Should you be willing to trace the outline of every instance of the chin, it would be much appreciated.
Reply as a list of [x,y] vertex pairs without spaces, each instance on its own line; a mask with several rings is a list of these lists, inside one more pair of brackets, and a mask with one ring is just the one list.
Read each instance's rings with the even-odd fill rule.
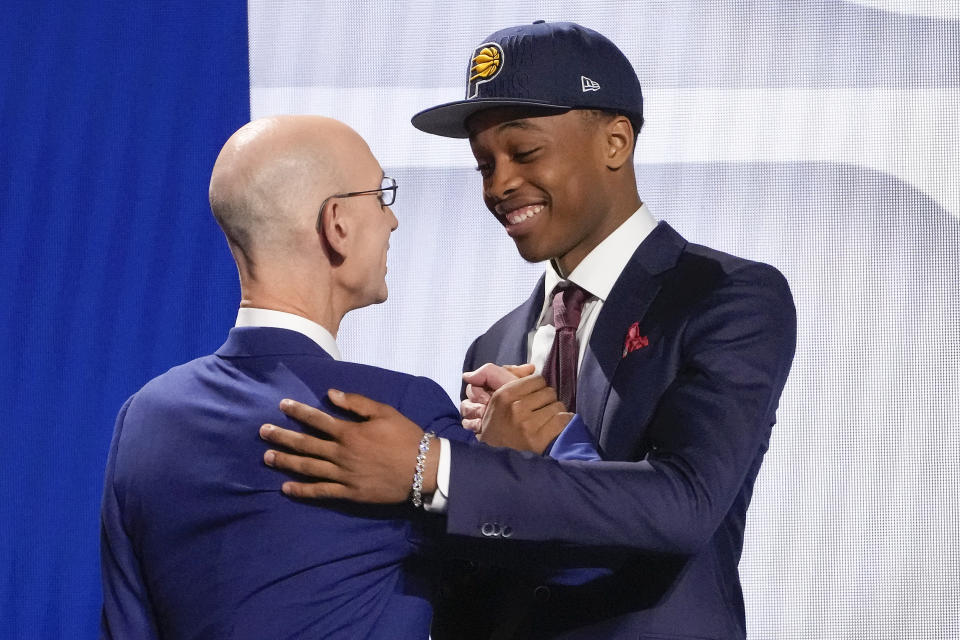
[[527,246],[521,242],[517,242],[516,244],[518,252],[525,261],[532,263],[537,263],[549,260],[552,256],[546,251],[539,248]]

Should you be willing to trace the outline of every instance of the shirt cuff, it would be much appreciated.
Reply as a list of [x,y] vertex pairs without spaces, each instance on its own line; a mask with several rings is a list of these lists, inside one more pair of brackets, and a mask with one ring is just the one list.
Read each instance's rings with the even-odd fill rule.
[[571,420],[550,446],[546,455],[557,460],[568,460],[597,461],[602,459],[597,450],[590,433],[579,414],[575,414]]
[[423,500],[423,506],[426,512],[442,514],[447,512],[447,508],[450,474],[450,448],[447,439],[443,438],[438,438],[440,449],[440,455],[437,473],[437,491],[431,496],[425,496]]

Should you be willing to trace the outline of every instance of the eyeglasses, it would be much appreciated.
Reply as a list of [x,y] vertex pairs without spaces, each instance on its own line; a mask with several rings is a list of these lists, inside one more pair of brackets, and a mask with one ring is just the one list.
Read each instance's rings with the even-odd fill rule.
[[381,207],[391,206],[395,201],[397,187],[396,179],[384,176],[380,188],[353,192],[334,194],[326,198],[321,204],[317,221],[317,230],[320,231],[322,216],[325,207],[329,200],[336,198],[344,198],[363,195],[372,195],[376,194],[379,198]]

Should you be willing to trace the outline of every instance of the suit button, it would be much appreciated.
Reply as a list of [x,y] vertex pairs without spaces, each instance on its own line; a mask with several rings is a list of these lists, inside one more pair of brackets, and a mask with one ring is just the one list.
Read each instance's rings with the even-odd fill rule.
[[483,536],[489,537],[494,535],[495,531],[493,524],[489,523],[483,523],[481,527],[481,532]]
[[548,586],[540,585],[535,588],[533,592],[534,600],[539,603],[544,603],[548,602],[551,596],[551,592]]
[[501,533],[503,538],[509,538],[511,537],[513,532],[511,527],[506,525],[502,527]]

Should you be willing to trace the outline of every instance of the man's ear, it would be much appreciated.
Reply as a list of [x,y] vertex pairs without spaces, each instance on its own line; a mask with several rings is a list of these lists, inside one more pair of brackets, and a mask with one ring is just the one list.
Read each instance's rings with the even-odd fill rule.
[[329,250],[331,263],[335,265],[341,263],[348,254],[353,228],[353,221],[347,209],[341,205],[338,199],[334,198],[327,202],[321,214],[319,231],[325,246]]
[[632,124],[628,118],[618,114],[611,118],[603,128],[605,136],[606,165],[608,169],[617,170],[632,160],[635,137]]

